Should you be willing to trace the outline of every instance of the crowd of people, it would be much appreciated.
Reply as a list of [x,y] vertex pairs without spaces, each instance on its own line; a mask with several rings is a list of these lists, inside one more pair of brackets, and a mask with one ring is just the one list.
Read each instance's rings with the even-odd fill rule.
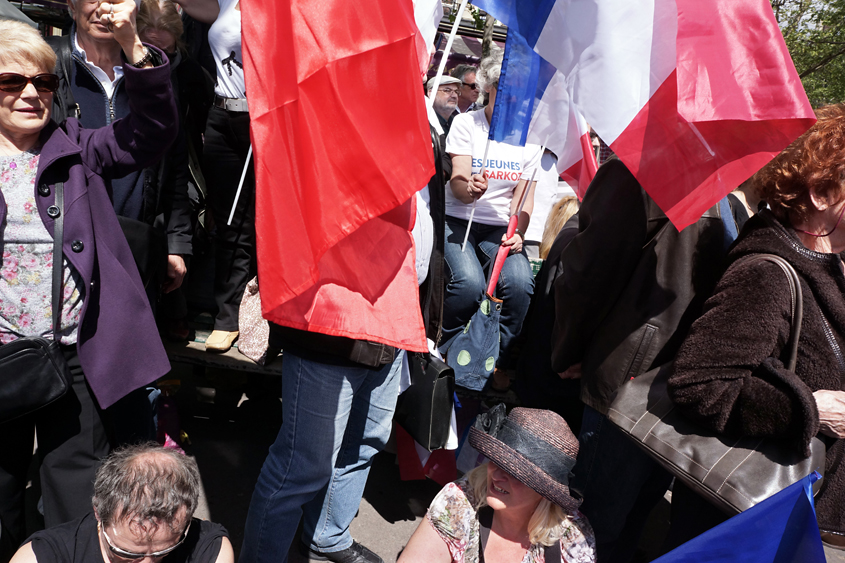
[[[462,64],[422,85],[434,109],[430,129],[436,173],[418,194],[414,229],[421,310],[432,354],[452,359],[451,342],[472,323],[499,248],[508,249],[496,287],[499,350],[484,391],[515,391],[523,406],[507,412],[503,404],[478,414],[466,441],[488,460],[440,490],[399,561],[614,563],[632,561],[649,512],[672,485],[672,524],[664,549],[670,549],[727,519],[626,437],[608,420],[608,409],[621,385],[657,366],[670,366],[669,394],[680,410],[704,429],[728,435],[772,436],[804,456],[818,434],[827,448],[826,476],[815,501],[823,541],[845,549],[843,442],[845,435],[845,226],[845,105],[820,108],[817,124],[741,187],[679,232],[619,158],[606,155],[581,204],[560,191],[554,153],[533,144],[519,147],[488,140],[503,61],[496,49],[477,66]],[[71,33],[46,41],[28,25],[0,19],[0,212],[3,248],[0,287],[0,371],[14,369],[35,382],[58,372],[66,390],[23,413],[0,414],[0,563],[153,560],[232,563],[235,554],[224,527],[195,518],[200,474],[191,458],[153,443],[155,382],[171,370],[161,338],[187,339],[185,282],[197,228],[213,235],[215,328],[205,343],[208,353],[226,352],[239,337],[239,304],[249,281],[256,277],[255,186],[237,0],[70,0]],[[387,446],[409,353],[384,344],[273,325],[269,345],[285,349],[282,370],[283,423],[253,490],[239,558],[243,563],[284,561],[293,544],[309,559],[349,563],[382,562],[382,558],[349,535],[375,455]],[[775,266],[742,260],[759,253],[780,255],[797,270],[803,290],[804,319],[794,372],[783,362],[790,331],[790,290]],[[24,494],[33,457],[37,455],[45,530],[25,536]],[[12,344],[49,341],[54,371],[3,354]],[[0,405],[16,401],[40,386],[25,384],[0,388]],[[543,261],[535,277],[529,258]]]

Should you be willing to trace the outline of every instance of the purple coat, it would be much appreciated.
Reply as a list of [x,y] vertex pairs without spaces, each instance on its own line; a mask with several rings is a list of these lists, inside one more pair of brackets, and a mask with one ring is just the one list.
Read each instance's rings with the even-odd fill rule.
[[[54,183],[64,182],[64,255],[84,281],[84,298],[77,347],[81,364],[87,380],[101,407],[106,408],[128,393],[157,379],[168,372],[170,368],[135,262],[114,212],[105,178],[118,177],[156,162],[176,137],[177,115],[171,87],[169,63],[159,67],[140,70],[125,64],[125,87],[130,99],[131,115],[101,129],[84,130],[76,119],[69,119],[60,126],[51,121],[41,133],[42,148],[36,179],[35,197],[42,221],[49,232],[53,234],[53,221],[45,210],[54,203]],[[0,192],[0,224],[5,218],[6,204]]]

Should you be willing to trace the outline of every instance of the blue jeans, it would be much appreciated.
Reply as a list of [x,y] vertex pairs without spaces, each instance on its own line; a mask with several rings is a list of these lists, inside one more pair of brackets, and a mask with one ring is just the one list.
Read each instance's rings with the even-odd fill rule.
[[[468,221],[446,216],[445,260],[449,277],[444,304],[443,335],[441,342],[447,343],[454,336],[459,333],[478,309],[480,299],[485,293],[488,274],[506,230],[506,226],[493,226],[473,222],[467,242],[466,252],[460,251]],[[504,365],[514,339],[520,332],[529,307],[534,287],[534,279],[530,264],[523,249],[522,253],[509,255],[505,260],[496,289],[496,297],[503,300],[500,322],[500,351],[498,365]]]
[[596,540],[597,558],[601,563],[623,563],[632,560],[649,514],[663,496],[671,481],[671,475],[659,465],[603,415],[589,406],[585,406],[579,438],[580,446],[570,488],[579,493],[584,500],[580,510],[587,518],[593,528]]
[[240,559],[242,563],[284,562],[303,513],[305,517],[303,542],[310,544],[315,551],[330,552],[343,550],[353,545],[348,529],[359,507],[373,456],[384,447],[389,437],[398,393],[399,378],[404,352],[400,351],[392,363],[376,369],[330,365],[304,359],[286,351],[283,366],[283,424],[262,468],[249,508]]

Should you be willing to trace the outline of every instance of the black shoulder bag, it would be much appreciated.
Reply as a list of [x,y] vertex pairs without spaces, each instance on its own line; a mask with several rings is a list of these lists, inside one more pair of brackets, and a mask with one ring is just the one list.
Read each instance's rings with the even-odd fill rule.
[[[733,437],[717,434],[690,421],[677,410],[668,395],[667,384],[671,371],[671,364],[665,364],[627,382],[619,390],[608,411],[608,418],[665,468],[693,490],[726,513],[732,515],[747,509],[815,471],[824,473],[826,449],[823,442],[817,436],[811,441],[811,456],[806,458],[785,447],[777,437]],[[785,352],[787,369],[794,372],[803,315],[802,294],[798,276],[793,267],[781,257],[769,254],[754,254],[735,263],[773,262],[781,268],[789,280],[791,292],[791,333]],[[813,484],[815,493],[821,488],[822,479]]]
[[70,388],[72,378],[58,341],[59,337],[62,306],[63,259],[63,183],[57,183],[54,188],[55,194],[55,205],[59,214],[54,218],[52,284],[52,299],[53,339],[38,337],[21,338],[0,347],[0,424],[28,414],[46,406],[61,398]]
[[408,352],[411,385],[398,398],[394,419],[400,425],[419,443],[429,451],[445,447],[449,436],[454,398],[455,380],[453,368],[441,360],[428,353]]

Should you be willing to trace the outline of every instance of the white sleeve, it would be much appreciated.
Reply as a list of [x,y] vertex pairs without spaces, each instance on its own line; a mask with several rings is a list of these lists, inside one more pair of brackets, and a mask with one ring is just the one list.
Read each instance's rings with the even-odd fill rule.
[[446,153],[457,155],[473,156],[473,117],[469,114],[461,114],[454,117],[446,142]]
[[[541,146],[533,144],[526,144],[523,150],[523,171],[521,179],[530,180],[534,171],[540,164],[542,156]],[[535,176],[535,180],[539,180],[539,178]],[[538,174],[540,174],[541,170],[538,170]]]

